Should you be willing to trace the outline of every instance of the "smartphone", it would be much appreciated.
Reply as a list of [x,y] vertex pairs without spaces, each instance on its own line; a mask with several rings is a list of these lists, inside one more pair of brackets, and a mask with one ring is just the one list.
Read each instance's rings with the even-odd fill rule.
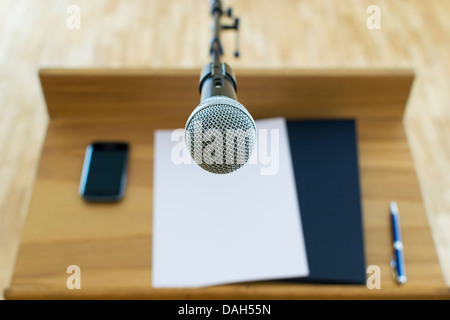
[[126,187],[129,146],[127,142],[92,142],[86,149],[83,168],[79,188],[79,193],[86,201],[105,202],[112,202],[121,200],[124,196]]

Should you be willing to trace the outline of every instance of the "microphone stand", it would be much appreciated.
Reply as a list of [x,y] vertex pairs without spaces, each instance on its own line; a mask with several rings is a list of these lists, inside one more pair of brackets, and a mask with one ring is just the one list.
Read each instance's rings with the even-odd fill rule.
[[236,44],[235,57],[239,56],[238,42],[239,18],[234,17],[231,8],[227,10],[226,15],[231,18],[234,18],[234,24],[230,25],[221,25],[221,19],[224,14],[221,0],[213,0],[211,3],[211,13],[213,17],[213,34],[210,49],[211,62],[202,69],[200,80],[200,84],[201,102],[213,96],[226,96],[235,100],[237,99],[236,94],[237,86],[233,71],[229,65],[220,61],[223,54],[223,49],[220,37],[221,30],[236,30]]

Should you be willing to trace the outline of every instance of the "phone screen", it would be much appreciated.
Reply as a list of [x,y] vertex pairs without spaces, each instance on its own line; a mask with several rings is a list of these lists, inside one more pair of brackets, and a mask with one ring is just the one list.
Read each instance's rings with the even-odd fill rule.
[[127,143],[107,142],[97,142],[87,146],[85,157],[79,192],[82,197],[90,201],[117,201],[123,198],[126,184],[128,155],[129,148]]

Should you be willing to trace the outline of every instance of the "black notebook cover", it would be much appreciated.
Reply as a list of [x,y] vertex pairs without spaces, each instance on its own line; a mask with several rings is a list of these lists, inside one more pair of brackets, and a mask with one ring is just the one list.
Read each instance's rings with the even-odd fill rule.
[[359,179],[356,126],[354,120],[322,120],[320,121],[287,121],[287,126],[297,189],[310,273],[309,277],[295,280],[304,282],[365,284],[366,276]]

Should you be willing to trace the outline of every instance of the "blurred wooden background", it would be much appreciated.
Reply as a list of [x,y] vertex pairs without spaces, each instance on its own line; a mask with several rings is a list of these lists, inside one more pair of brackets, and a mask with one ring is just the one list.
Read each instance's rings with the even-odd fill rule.
[[[28,207],[41,148],[45,135],[48,118],[37,75],[39,67],[116,67],[171,68],[186,67],[199,69],[207,63],[210,37],[210,21],[208,0],[40,0],[1,0],[0,6],[0,293],[7,287],[11,277],[22,230]],[[446,283],[450,285],[450,21],[450,0],[425,1],[421,0],[223,0],[226,6],[231,5],[241,20],[241,59],[233,58],[234,34],[224,32],[225,59],[234,69],[245,68],[412,68],[416,73],[416,79],[405,118],[405,125],[423,194],[424,200]],[[381,30],[369,30],[365,23],[370,14],[365,11],[370,5],[378,5],[381,10]],[[77,5],[81,11],[81,29],[70,29],[65,25],[70,15],[67,10],[70,5]]]

